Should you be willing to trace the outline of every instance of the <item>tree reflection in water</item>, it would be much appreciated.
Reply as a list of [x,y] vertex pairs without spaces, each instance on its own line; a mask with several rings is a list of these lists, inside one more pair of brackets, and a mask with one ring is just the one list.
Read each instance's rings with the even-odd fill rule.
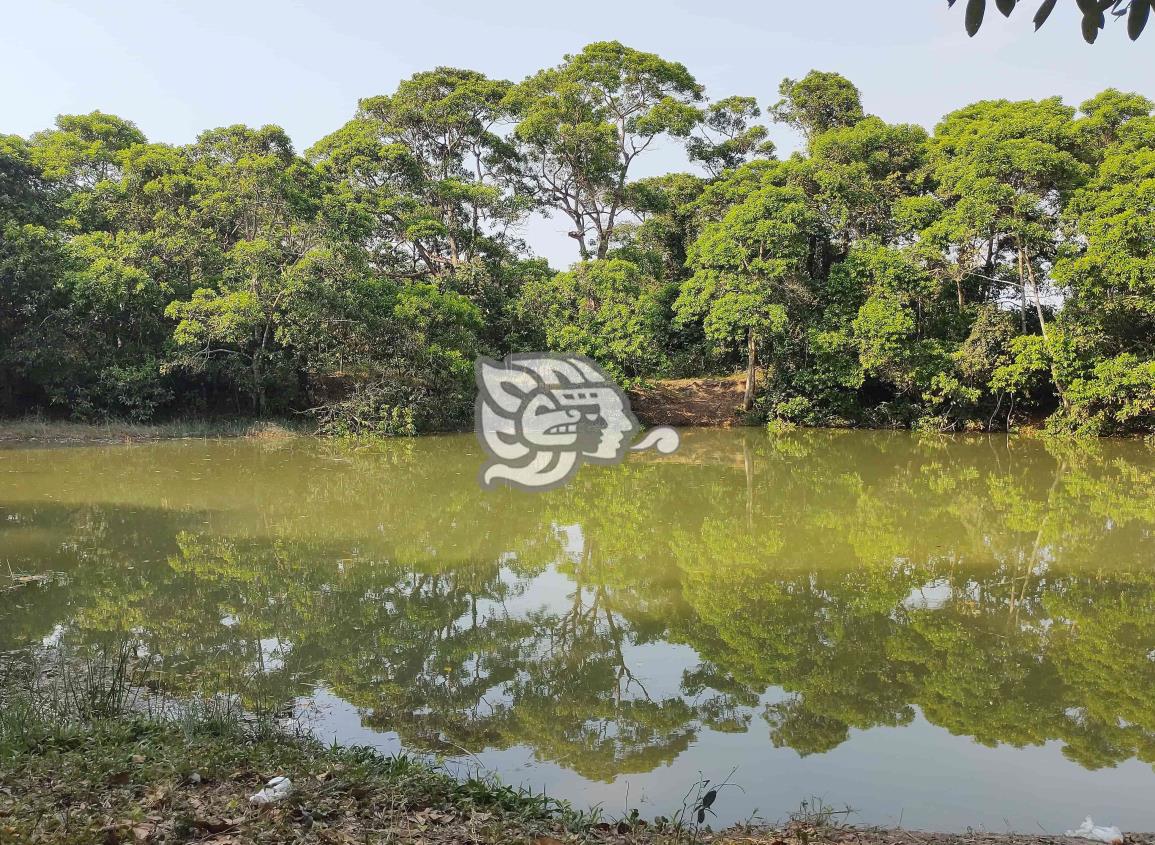
[[[0,649],[24,646],[54,634],[81,649],[131,635],[164,661],[166,685],[175,693],[232,689],[256,699],[290,702],[323,684],[359,709],[367,727],[398,731],[406,745],[448,752],[524,745],[592,780],[648,771],[679,756],[705,729],[741,733],[762,719],[773,743],[807,755],[834,750],[856,729],[908,725],[916,716],[980,743],[1025,746],[1060,739],[1068,758],[1090,769],[1155,755],[1155,456],[1138,442],[1055,444],[1029,440],[926,438],[902,434],[805,432],[786,434],[688,431],[679,454],[582,472],[571,486],[548,494],[481,493],[474,480],[479,455],[469,438],[433,438],[353,450],[316,442],[164,444],[133,449],[32,450],[0,453],[0,541],[13,571],[65,573],[58,581],[13,592],[0,615]],[[656,684],[636,664],[639,655],[685,649],[696,656],[675,686]]]

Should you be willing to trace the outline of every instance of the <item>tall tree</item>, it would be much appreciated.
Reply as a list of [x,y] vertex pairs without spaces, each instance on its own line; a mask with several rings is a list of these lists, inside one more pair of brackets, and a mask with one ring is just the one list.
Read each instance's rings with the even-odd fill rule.
[[681,320],[702,320],[707,337],[721,344],[741,343],[745,346],[747,378],[743,407],[748,411],[753,408],[759,353],[776,338],[787,336],[790,316],[801,305],[810,304],[812,296],[805,267],[809,238],[816,224],[805,195],[800,189],[769,184],[754,190],[716,222],[707,224],[690,250],[689,263],[695,274],[685,282],[675,308]]
[[836,128],[852,126],[864,117],[859,89],[843,76],[837,73],[813,70],[800,80],[784,78],[779,87],[780,100],[771,107],[770,113],[776,121],[789,125],[801,132],[808,143],[823,133]]
[[813,183],[815,201],[822,209],[837,247],[844,253],[854,241],[873,237],[887,243],[897,240],[902,233],[903,223],[900,218],[904,205],[913,199],[927,197],[932,184],[928,164],[928,135],[921,127],[907,124],[891,125],[872,115],[849,126],[832,128],[813,139],[807,176]]
[[1150,341],[1155,334],[1155,146],[1155,118],[1137,115],[1116,127],[1117,141],[1106,149],[1092,179],[1070,199],[1065,212],[1076,235],[1055,264],[1054,275],[1064,295],[1064,307],[1060,317],[1060,341],[1049,351],[1057,360],[1069,393],[1066,426],[1093,433],[1108,433],[1155,424],[1155,349]]
[[29,368],[42,341],[44,321],[61,305],[58,283],[68,264],[64,241],[57,229],[59,213],[51,183],[34,163],[29,146],[21,137],[0,135],[0,413],[18,410],[18,391],[31,388]]
[[280,340],[279,330],[297,289],[296,266],[317,244],[319,236],[315,224],[322,202],[322,189],[313,167],[296,155],[290,141],[281,128],[234,126],[204,133],[188,152],[196,185],[196,208],[221,245],[220,266],[189,298],[172,301],[165,313],[178,322],[173,337],[180,352],[179,365],[194,372],[215,371],[243,386],[257,415],[266,412],[269,372],[281,368],[293,375],[297,369]]
[[581,258],[606,258],[622,215],[626,213],[627,179],[634,164],[664,135],[686,139],[703,118],[695,104],[703,99],[702,88],[683,65],[613,42],[592,43],[557,67],[541,71],[513,88],[507,101],[518,119],[514,137],[524,162],[523,177],[545,210],[564,214],[574,225],[568,235],[577,241]]
[[514,150],[498,131],[498,125],[509,118],[503,101],[511,85],[474,71],[443,67],[405,79],[394,94],[363,99],[353,120],[312,147],[308,154],[325,176],[338,182],[339,191],[330,208],[338,220],[358,226],[376,267],[382,271],[446,277],[473,260],[503,257],[507,249],[518,246],[510,235],[527,211],[528,199],[514,193],[517,171]]
[[726,170],[736,167],[754,157],[773,157],[776,145],[767,139],[768,131],[765,126],[752,122],[761,116],[761,111],[753,97],[732,96],[709,104],[704,111],[702,121],[695,135],[687,139],[686,146],[690,160],[700,163],[712,177],[716,177]]
[[1035,271],[1039,263],[1052,260],[1057,245],[1059,213],[1066,195],[1086,177],[1086,169],[1079,159],[1079,145],[1073,122],[1074,110],[1055,97],[1040,101],[982,101],[951,113],[938,126],[931,144],[932,164],[944,213],[922,234],[945,249],[961,310],[968,302],[967,285],[972,283],[980,298],[986,298],[993,277],[1004,263],[1012,268],[1025,326],[1028,306],[1033,308],[1045,334],[1043,277]]

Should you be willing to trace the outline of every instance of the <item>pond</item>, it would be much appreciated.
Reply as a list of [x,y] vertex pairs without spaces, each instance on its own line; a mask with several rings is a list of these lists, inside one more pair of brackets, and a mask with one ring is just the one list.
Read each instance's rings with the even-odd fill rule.
[[620,467],[584,467],[569,486],[547,493],[483,492],[476,481],[482,455],[472,436],[429,437],[354,448],[306,438],[268,441],[180,441],[150,445],[0,450],[0,568],[53,577],[0,595],[0,651],[56,640],[82,648],[134,635],[164,663],[167,687],[178,695],[225,690],[297,708],[321,736],[392,751],[420,751],[616,815],[636,806],[647,817],[673,812],[699,777],[734,782],[718,799],[715,825],[757,816],[776,821],[812,796],[856,809],[853,821],[952,830],[1063,830],[1092,812],[1098,822],[1155,830],[1155,450],[1141,441],[1047,442],[1029,438],[947,438],[876,432],[688,431],[674,456],[636,455]]

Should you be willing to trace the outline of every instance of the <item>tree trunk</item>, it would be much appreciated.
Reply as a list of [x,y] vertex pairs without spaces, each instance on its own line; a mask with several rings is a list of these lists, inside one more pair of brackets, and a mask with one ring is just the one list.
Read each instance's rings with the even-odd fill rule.
[[1037,316],[1039,320],[1041,334],[1047,349],[1052,379],[1059,396],[1061,404],[1064,409],[1069,409],[1069,402],[1062,383],[1058,376],[1053,353],[1050,346],[1039,286],[1030,258],[1026,256],[1026,268],[1030,278],[1033,295]]
[[581,261],[587,261],[590,256],[586,242],[584,229],[578,223],[579,229],[569,232],[569,236],[577,241],[579,248],[579,256]]
[[599,260],[603,260],[607,257],[610,246],[613,233],[616,225],[614,219],[616,212],[611,210],[608,222],[604,227],[598,225],[598,246],[596,255]]
[[1023,250],[1020,246],[1018,260],[1019,280],[1021,299],[1020,307],[1021,309],[1021,330],[1024,335],[1027,331],[1027,317],[1026,317],[1028,306],[1026,280]]
[[756,338],[753,329],[748,329],[747,342],[747,375],[743,405],[743,410],[748,412],[752,409],[754,400],[756,383]]
[[255,414],[259,418],[263,416],[265,402],[263,378],[261,363],[261,352],[259,349],[254,355],[251,364],[251,375],[253,383],[253,397]]

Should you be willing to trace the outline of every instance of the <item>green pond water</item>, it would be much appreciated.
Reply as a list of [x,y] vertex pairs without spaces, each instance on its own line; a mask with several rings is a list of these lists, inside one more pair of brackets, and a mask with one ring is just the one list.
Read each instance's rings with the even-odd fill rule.
[[646,817],[671,812],[700,776],[739,784],[719,795],[716,824],[749,817],[778,819],[811,795],[856,809],[858,822],[955,829],[1063,830],[1091,812],[1097,822],[1155,830],[1155,450],[1139,441],[1046,444],[1032,439],[926,437],[896,433],[691,431],[673,457],[635,455],[622,467],[584,467],[572,484],[550,493],[482,492],[476,480],[483,455],[471,436],[421,438],[356,449],[310,439],[0,450],[0,572],[53,574],[52,579],[0,593],[0,651],[53,641],[84,649],[134,636],[164,665],[167,690],[179,695],[227,690],[296,708],[321,736],[383,749],[437,753],[460,771],[479,769],[616,815],[636,806]]

